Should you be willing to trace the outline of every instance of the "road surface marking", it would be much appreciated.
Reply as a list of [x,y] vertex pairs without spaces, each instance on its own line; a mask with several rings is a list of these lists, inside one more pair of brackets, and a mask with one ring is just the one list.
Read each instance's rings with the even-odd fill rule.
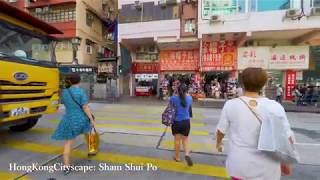
[[[127,164],[132,163],[137,165],[150,163],[156,166],[162,170],[183,173],[200,175],[207,176],[211,176],[224,178],[228,178],[228,176],[225,168],[221,166],[217,166],[205,164],[194,164],[194,166],[189,168],[184,163],[180,163],[169,160],[166,160],[141,156],[137,156],[105,152],[101,152],[96,155],[90,158],[92,160],[105,162],[109,163],[120,164]],[[7,140],[2,144],[14,149],[32,152],[39,153],[54,155],[58,152],[63,152],[63,146],[55,146],[44,144],[37,144],[25,141]],[[72,156],[77,158],[84,159],[88,159],[86,151],[80,150],[75,150],[72,152]]]
[[[130,122],[142,123],[151,124],[161,124],[161,120],[151,120],[137,119],[131,118],[115,117],[96,117],[96,120],[113,121]],[[202,127],[206,124],[202,123],[191,123],[191,126],[196,127]],[[61,120],[57,120],[55,119],[53,120],[48,120],[48,122],[55,123],[59,122]]]
[[[20,176],[20,174],[18,174],[10,172],[6,172],[0,171],[0,179],[3,180],[12,180]],[[21,180],[31,180],[31,179],[25,176],[21,178],[18,179]]]
[[[101,124],[97,124],[97,127],[100,128],[112,128],[126,130],[142,131],[153,132],[164,132],[165,127],[150,127],[135,125],[124,125],[116,124],[105,123]],[[191,130],[191,134],[193,135],[204,136],[208,136],[209,134],[209,132],[205,131],[197,131]],[[48,121],[52,123],[57,123],[57,121]],[[172,129],[168,128],[167,132],[171,132],[171,130]]]
[[[214,148],[215,146],[213,141],[212,144],[206,143],[208,144],[202,143],[192,143],[192,140],[189,144],[190,147],[192,151],[197,152],[207,152],[216,153]],[[174,145],[174,141],[170,140],[163,140],[160,144],[160,148],[173,150]]]

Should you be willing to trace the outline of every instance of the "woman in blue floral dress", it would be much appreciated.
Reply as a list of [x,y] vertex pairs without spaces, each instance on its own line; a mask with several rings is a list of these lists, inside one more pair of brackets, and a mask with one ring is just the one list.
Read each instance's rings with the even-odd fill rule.
[[65,169],[64,173],[66,174],[70,173],[71,168],[70,168],[70,157],[71,147],[75,138],[81,134],[86,134],[91,130],[90,124],[95,125],[95,122],[90,111],[88,104],[89,103],[88,98],[84,90],[79,87],[80,81],[80,77],[78,74],[74,74],[67,77],[67,81],[71,86],[70,88],[64,89],[61,96],[62,102],[65,106],[65,113],[57,128],[52,136],[53,139],[58,140],[64,140],[64,148],[63,157],[64,161]]

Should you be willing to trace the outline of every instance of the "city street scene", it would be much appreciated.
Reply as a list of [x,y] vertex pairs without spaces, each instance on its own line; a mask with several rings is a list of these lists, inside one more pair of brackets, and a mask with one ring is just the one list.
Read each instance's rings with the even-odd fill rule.
[[320,180],[320,0],[0,0],[0,180],[72,180],[103,179],[144,180],[224,180]]

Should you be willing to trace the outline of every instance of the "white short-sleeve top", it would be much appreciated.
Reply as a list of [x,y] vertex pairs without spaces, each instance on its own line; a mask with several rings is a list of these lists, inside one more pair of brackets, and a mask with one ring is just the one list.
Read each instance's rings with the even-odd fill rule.
[[[257,149],[259,132],[260,130],[260,123],[246,105],[238,98],[227,101],[223,108],[221,116],[217,128],[221,133],[228,134],[230,147],[226,163],[226,167],[229,175],[235,177],[245,180],[275,180],[280,179],[281,175],[280,166],[280,162],[271,159]],[[284,117],[283,119],[286,125],[286,130],[289,136],[293,135],[283,107],[277,102],[264,97],[252,98],[241,96],[248,104],[250,100],[256,100],[257,104],[255,110],[258,114],[266,112],[272,112]]]

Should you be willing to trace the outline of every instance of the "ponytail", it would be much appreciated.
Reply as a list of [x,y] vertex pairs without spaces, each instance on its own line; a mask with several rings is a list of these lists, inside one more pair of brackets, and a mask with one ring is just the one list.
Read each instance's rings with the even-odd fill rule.
[[178,92],[181,105],[181,106],[186,107],[187,105],[186,100],[187,86],[185,84],[181,84],[178,88]]

